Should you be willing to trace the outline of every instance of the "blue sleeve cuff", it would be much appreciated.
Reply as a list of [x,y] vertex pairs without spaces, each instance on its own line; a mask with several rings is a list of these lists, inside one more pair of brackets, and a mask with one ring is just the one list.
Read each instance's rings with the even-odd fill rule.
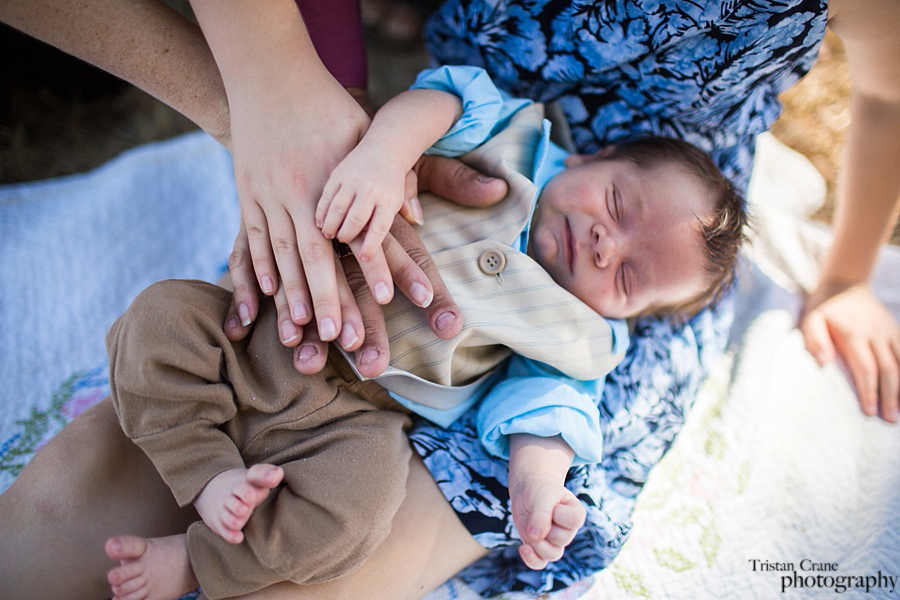
[[454,157],[467,153],[491,137],[508,122],[509,118],[520,108],[531,102],[527,100],[513,99],[506,97],[494,84],[487,73],[482,68],[465,66],[445,66],[422,71],[410,89],[435,89],[456,95],[461,98],[463,106],[462,115],[444,136],[439,139],[426,153]]
[[573,464],[594,464],[602,462],[603,440],[599,413],[592,391],[602,388],[602,382],[577,382],[573,380],[527,377],[503,381],[486,395],[479,408],[477,420],[479,436],[486,449],[494,456],[509,459],[509,436],[518,433],[530,434],[540,437],[560,436],[574,452]]

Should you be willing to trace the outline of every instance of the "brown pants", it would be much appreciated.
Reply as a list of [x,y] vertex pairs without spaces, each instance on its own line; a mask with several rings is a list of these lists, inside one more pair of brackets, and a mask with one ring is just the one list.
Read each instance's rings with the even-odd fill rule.
[[245,541],[237,545],[227,543],[200,521],[188,528],[188,548],[192,566],[205,593],[212,599],[249,593],[281,580],[309,583],[333,579],[356,568],[387,536],[393,516],[404,497],[411,450],[405,432],[410,419],[381,386],[359,381],[339,354],[333,351],[324,370],[316,376],[299,375],[293,368],[291,351],[277,340],[274,304],[265,298],[254,329],[243,342],[231,343],[221,332],[231,293],[204,282],[165,281],[146,289],[112,328],[107,338],[110,361],[111,395],[125,433],[147,453],[181,505],[190,504],[211,478],[225,470],[265,462],[284,467],[284,481],[253,514],[244,529]]

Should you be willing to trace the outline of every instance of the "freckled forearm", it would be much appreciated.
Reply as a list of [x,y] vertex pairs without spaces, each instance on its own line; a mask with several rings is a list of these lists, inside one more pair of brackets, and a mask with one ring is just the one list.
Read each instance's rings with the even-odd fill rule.
[[226,145],[229,141],[228,106],[222,81],[212,55],[198,27],[159,0],[139,0],[128,2],[112,0],[90,0],[75,3],[63,0],[6,0],[0,3],[0,20],[9,25],[128,81],[179,111]]

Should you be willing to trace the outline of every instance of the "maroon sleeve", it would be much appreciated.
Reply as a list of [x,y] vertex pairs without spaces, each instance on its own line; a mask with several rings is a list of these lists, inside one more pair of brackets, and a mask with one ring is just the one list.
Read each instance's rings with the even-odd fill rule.
[[361,22],[359,0],[332,0],[325,2],[321,0],[295,0],[305,23],[310,37],[323,63],[337,80],[345,87],[367,87],[367,65],[363,31]]

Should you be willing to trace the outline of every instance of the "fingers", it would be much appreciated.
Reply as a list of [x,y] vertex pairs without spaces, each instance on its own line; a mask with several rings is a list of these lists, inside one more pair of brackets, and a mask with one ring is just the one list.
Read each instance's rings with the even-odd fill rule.
[[476,207],[492,206],[507,194],[507,184],[503,179],[487,176],[467,166],[457,159],[437,156],[426,155],[421,157],[414,168],[417,174],[419,191],[430,191],[463,206]]
[[[340,333],[342,323],[340,298],[338,288],[334,253],[331,242],[325,239],[312,222],[306,222],[304,215],[300,215],[293,221],[295,230],[292,237],[301,243],[291,242],[286,238],[281,239],[285,249],[285,265],[293,261],[287,258],[292,246],[295,254],[299,249],[299,257],[302,262],[302,268],[297,264],[291,279],[284,277],[283,282],[290,308],[292,319],[296,324],[304,324],[310,321],[314,314],[320,339],[327,342],[336,339]],[[276,258],[281,253],[276,249]],[[279,270],[283,266],[279,261]]]
[[287,298],[283,285],[279,287],[272,300],[275,304],[277,316],[276,320],[277,324],[277,333],[282,344],[288,347],[295,347],[303,338],[303,328],[292,321]]
[[370,288],[359,264],[351,256],[342,261],[344,269],[344,274],[356,300],[356,304],[361,314],[364,330],[364,340],[356,352],[357,367],[362,375],[369,377],[374,377],[383,373],[388,366],[390,357],[383,313],[380,307],[371,295]]
[[[242,230],[246,232],[254,271],[260,290],[267,295],[272,295],[277,291],[278,272],[272,250],[274,244],[270,239],[270,234],[267,217],[260,206],[255,202],[242,202],[241,211],[243,219]],[[242,200],[246,194],[240,194]]]
[[[368,261],[361,262],[356,260],[344,261],[345,275],[347,265],[355,266],[354,271],[361,273],[369,290],[371,299],[382,305],[389,303],[393,297],[394,291],[394,281],[388,258],[383,249],[379,248],[377,253],[373,254]],[[355,258],[363,242],[357,238],[349,243]],[[358,296],[352,285],[351,290]]]
[[825,318],[817,311],[812,311],[804,320],[801,325],[801,330],[804,340],[807,349],[817,362],[821,366],[833,361],[835,357],[835,351]]
[[337,340],[343,349],[349,352],[356,351],[363,342],[365,335],[365,330],[362,317],[352,290],[345,275],[342,262],[336,258],[336,265],[338,290],[343,321],[341,332]]
[[295,370],[302,374],[311,375],[318,373],[323,369],[326,363],[328,354],[327,347],[327,343],[321,340],[315,327],[311,325],[307,325],[304,329],[302,336],[302,343],[295,347],[293,353],[293,363]]
[[898,410],[900,410],[900,354],[896,346],[900,346],[900,342],[884,346],[875,346],[873,349],[878,367],[878,392],[880,411],[882,418],[891,423],[896,423],[898,419]]
[[[463,325],[460,309],[453,300],[429,254],[422,243],[418,235],[406,221],[399,217],[394,219],[391,235],[406,256],[410,258],[417,268],[413,268],[411,263],[399,260],[400,255],[395,252],[395,247],[391,244],[387,251],[390,255],[388,261],[391,266],[393,278],[396,284],[411,301],[420,306],[425,306],[426,315],[430,326],[436,335],[442,339],[450,339],[459,334]],[[432,300],[426,306],[427,296],[430,289]]]
[[329,181],[317,207],[315,218],[316,226],[320,228],[324,237],[347,243],[362,237],[364,242],[355,249],[358,259],[364,262],[380,251],[381,243],[388,232],[401,205],[399,198],[394,199],[390,193],[379,192],[374,190],[368,193],[357,193],[353,186],[336,184]]
[[566,490],[561,498],[548,494],[543,494],[535,498],[535,503],[526,521],[526,534],[522,536],[524,542],[519,551],[520,556],[528,567],[534,569],[543,569],[550,562],[558,561],[563,556],[565,549],[573,540],[578,531],[585,522],[586,514],[584,507],[572,493]]
[[418,180],[415,170],[410,170],[407,174],[405,181],[404,194],[404,200],[399,211],[399,215],[405,219],[409,224],[421,225],[425,222],[420,201],[417,196],[418,192]]

